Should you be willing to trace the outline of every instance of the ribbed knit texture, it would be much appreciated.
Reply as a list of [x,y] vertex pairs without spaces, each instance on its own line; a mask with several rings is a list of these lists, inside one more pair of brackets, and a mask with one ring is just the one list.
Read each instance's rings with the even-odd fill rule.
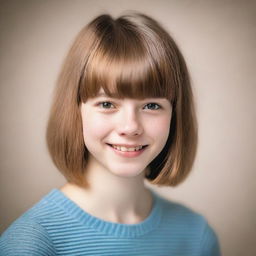
[[152,191],[154,200],[152,209],[150,214],[143,222],[136,224],[123,224],[104,221],[87,213],[69,199],[59,189],[54,189],[39,202],[15,221],[2,235],[0,241],[0,255],[26,256],[67,255],[75,256],[78,255],[131,256],[135,255],[140,256],[173,256],[220,256],[218,240],[213,230],[208,224],[205,218],[182,205],[165,200]]

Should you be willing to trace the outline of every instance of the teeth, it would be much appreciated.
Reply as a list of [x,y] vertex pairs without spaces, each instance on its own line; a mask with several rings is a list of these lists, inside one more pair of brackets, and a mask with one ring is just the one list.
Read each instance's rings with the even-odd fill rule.
[[138,150],[142,149],[143,146],[133,147],[129,148],[122,146],[111,145],[114,147],[114,148],[120,151],[125,152],[140,151]]

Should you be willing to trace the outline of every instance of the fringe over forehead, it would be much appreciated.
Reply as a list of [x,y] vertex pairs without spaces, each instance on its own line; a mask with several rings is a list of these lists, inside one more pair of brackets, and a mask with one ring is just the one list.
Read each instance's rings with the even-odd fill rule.
[[[84,49],[84,65],[79,84],[79,93],[78,91],[79,102],[84,102],[91,97],[95,97],[102,87],[108,96],[120,98],[134,98],[161,97],[169,99],[172,104],[175,99],[177,88],[179,83],[178,80],[180,76],[180,67],[176,53],[176,46],[172,39],[164,29],[154,20],[142,14],[129,14],[122,16],[115,20],[109,15],[102,15],[93,20],[84,30],[86,35],[83,36],[83,31],[81,31],[81,39],[86,39],[86,42],[80,41],[80,47]],[[133,16],[136,15],[136,20]]]

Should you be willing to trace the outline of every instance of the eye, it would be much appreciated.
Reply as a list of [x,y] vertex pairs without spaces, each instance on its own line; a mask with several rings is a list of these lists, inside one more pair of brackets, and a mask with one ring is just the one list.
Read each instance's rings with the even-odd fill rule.
[[145,105],[145,107],[146,109],[155,110],[161,109],[161,106],[159,104],[155,103],[149,103]]
[[99,102],[97,105],[104,109],[109,109],[114,108],[114,106],[111,102],[105,101],[103,102]]

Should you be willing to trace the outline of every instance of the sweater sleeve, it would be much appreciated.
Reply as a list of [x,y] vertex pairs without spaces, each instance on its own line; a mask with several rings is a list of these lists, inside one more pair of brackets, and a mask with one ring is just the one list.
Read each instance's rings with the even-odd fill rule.
[[201,241],[201,250],[199,255],[202,256],[221,256],[220,246],[219,243],[218,238],[216,234],[212,228],[207,222],[206,224],[203,231]]
[[30,255],[31,256],[56,255],[54,247],[51,241],[47,232],[41,225],[34,221],[27,218],[23,218],[16,221],[1,235],[0,242],[0,255],[3,256],[26,256]]

